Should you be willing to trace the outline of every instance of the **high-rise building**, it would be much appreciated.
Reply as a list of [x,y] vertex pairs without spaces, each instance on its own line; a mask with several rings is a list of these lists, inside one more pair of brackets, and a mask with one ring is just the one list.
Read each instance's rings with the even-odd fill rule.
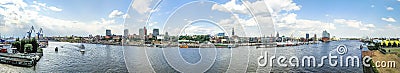
[[317,35],[315,33],[313,39],[315,42],[317,39]]
[[168,32],[165,32],[164,36],[165,34],[164,39],[165,41],[169,41],[169,36]]
[[235,35],[234,28],[232,28],[232,36]]
[[225,37],[225,33],[218,33],[217,36],[223,37],[224,35]]
[[142,28],[144,29],[144,35],[147,35],[147,31],[146,27]]
[[144,39],[145,35],[145,31],[142,27],[140,30],[139,28],[139,37],[142,39]]
[[129,34],[129,30],[128,29],[124,29],[124,36],[122,37],[127,38]]
[[110,29],[106,29],[106,36],[112,36],[111,30]]
[[159,29],[153,29],[153,34],[151,35],[155,36],[158,36],[159,34]]
[[280,37],[279,32],[277,32],[276,37]]

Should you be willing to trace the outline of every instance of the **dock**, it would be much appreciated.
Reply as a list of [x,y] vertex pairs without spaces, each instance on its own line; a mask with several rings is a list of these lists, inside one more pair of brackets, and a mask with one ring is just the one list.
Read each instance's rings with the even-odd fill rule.
[[17,54],[4,53],[0,53],[0,63],[15,65],[24,66],[29,66],[27,67],[35,66],[37,61],[41,60],[40,59],[43,54],[39,53],[22,54],[21,53]]

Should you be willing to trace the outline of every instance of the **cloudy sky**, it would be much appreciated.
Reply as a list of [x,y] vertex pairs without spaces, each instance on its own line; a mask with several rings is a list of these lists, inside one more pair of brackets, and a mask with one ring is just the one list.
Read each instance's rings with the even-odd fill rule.
[[[90,34],[95,35],[105,35],[105,29],[111,29],[113,34],[122,34],[124,29],[129,29],[130,34],[138,34],[138,29],[145,26],[149,29],[158,28],[162,33],[167,32],[170,34],[177,34],[184,32],[187,34],[200,34],[225,32],[230,36],[233,27],[236,35],[247,36],[269,36],[278,32],[282,35],[291,36],[291,35],[304,37],[306,33],[321,35],[323,30],[330,32],[332,36],[341,37],[363,37],[367,36],[374,37],[400,37],[400,25],[398,19],[400,19],[400,0],[210,0],[178,0],[118,0],[65,0],[61,1],[57,0],[0,0],[0,30],[1,35],[18,37],[25,36],[32,25],[36,29],[43,28],[45,36],[58,36],[75,35],[86,36]],[[203,23],[193,23],[199,21]]]

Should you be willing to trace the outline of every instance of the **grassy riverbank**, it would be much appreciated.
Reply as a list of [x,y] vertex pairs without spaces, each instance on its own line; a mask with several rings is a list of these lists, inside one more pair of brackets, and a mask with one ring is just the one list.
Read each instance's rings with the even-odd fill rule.
[[[371,56],[377,70],[382,73],[400,73],[400,57],[398,55],[400,52],[400,48],[385,48],[383,49],[390,50],[390,52],[386,54],[381,53],[381,52],[376,50],[372,51],[373,55],[372,53],[372,56]],[[376,67],[378,64],[377,63],[379,60],[381,63],[379,65],[382,66],[381,64],[383,64],[382,62],[385,61],[386,61],[386,65],[388,61],[395,61],[395,66],[394,68],[382,67]],[[395,53],[396,52],[398,53]]]
[[397,48],[383,48],[386,49],[390,54],[394,54],[398,56],[399,58],[400,56],[400,48],[396,47]]

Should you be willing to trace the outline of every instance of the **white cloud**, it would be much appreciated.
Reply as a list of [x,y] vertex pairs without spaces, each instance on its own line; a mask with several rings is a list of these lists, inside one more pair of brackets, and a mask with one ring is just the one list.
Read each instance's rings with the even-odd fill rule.
[[300,10],[301,6],[300,6],[293,2],[293,0],[266,0],[266,3],[272,8],[274,12],[272,13],[278,13],[282,11],[289,11]]
[[376,27],[375,26],[374,24],[366,24],[365,27],[372,28]]
[[375,25],[373,24],[368,24],[362,23],[362,21],[353,20],[339,19],[334,19],[334,22],[338,24],[343,24],[348,26],[349,27],[358,28],[360,30],[368,30],[372,28],[375,28]]
[[[236,0],[232,0],[224,4],[218,5],[216,4],[212,6],[213,11],[214,10],[217,10],[226,12],[230,12],[230,11],[238,13],[247,14],[249,13],[246,6],[247,3],[248,8],[249,6],[251,10],[254,14],[265,13],[270,13],[277,14],[281,12],[282,11],[289,11],[300,10],[301,6],[298,5],[291,0],[274,0],[258,1],[252,2],[245,0],[243,1],[245,4],[238,4],[237,5]],[[271,9],[272,9],[271,11],[268,7],[267,9],[267,4]],[[252,9],[253,8],[255,9]]]
[[243,5],[236,4],[236,0],[232,0],[224,4],[218,5],[216,4],[212,6],[212,10],[224,11],[225,12],[231,12],[229,11],[240,13],[248,13],[247,8]]
[[[249,7],[256,17],[259,23],[262,27],[264,23],[273,22],[266,19],[271,17],[267,15],[256,15],[259,14],[267,14],[272,13],[273,19],[275,24],[277,28],[276,28],[278,32],[283,35],[290,35],[292,34],[296,36],[302,36],[306,33],[316,34],[320,35],[323,30],[328,30],[334,35],[344,37],[354,37],[361,36],[370,35],[374,33],[384,32],[388,30],[376,30],[380,29],[373,24],[365,23],[361,21],[355,20],[338,19],[334,19],[332,23],[324,22],[320,20],[316,20],[300,19],[297,18],[297,14],[293,13],[289,13],[292,11],[301,10],[301,6],[293,2],[293,0],[270,0],[250,2],[248,0],[244,0],[243,4],[237,4],[235,0],[231,0],[225,4],[217,5],[213,5],[212,9],[224,12],[228,12],[231,11],[237,14],[250,14],[245,6]],[[234,24],[234,20],[240,22],[246,26],[253,27],[257,23],[245,23],[248,22],[254,21],[253,18],[255,17],[250,17],[252,18],[226,19],[222,20],[217,23],[222,24]],[[395,18],[383,18],[381,19],[390,22],[396,22]],[[359,30],[368,31],[367,33],[351,32],[347,31],[361,31]],[[267,6],[263,6],[262,7],[263,3],[268,5],[271,8],[264,8]],[[385,8],[390,11],[395,9],[391,7]],[[370,7],[374,9],[375,5],[372,5]],[[389,35],[386,33],[381,33],[384,35]],[[344,24],[342,25],[336,25],[338,24]]]
[[109,18],[113,18],[118,17],[124,15],[124,13],[118,10],[113,10],[108,16]]
[[278,17],[276,23],[278,31],[278,32],[283,35],[288,35],[301,36],[307,33],[319,33],[323,31],[324,30],[332,30],[336,29],[336,26],[332,23],[320,22],[322,21],[315,20],[297,19],[297,14],[291,13],[287,14],[282,14],[279,19]]
[[182,35],[187,35],[185,34],[190,35],[197,35],[201,34],[205,35],[209,34],[213,35],[219,33],[224,32],[224,31],[216,26],[205,26],[195,25],[191,25],[187,27],[186,27],[181,34]]
[[[230,22],[232,22],[229,24],[242,24],[242,26],[245,30],[246,31],[253,31],[245,33],[249,36],[259,36],[262,34],[273,34],[275,33],[272,15],[277,14],[282,11],[288,11],[297,10],[301,7],[296,6],[297,5],[290,0],[284,0],[282,1],[278,0],[274,2],[281,2],[281,6],[279,3],[269,7],[267,7],[269,3],[274,3],[261,0],[256,1],[252,1],[244,0],[242,4],[238,3],[236,3],[236,0],[232,0],[224,4],[216,5],[218,4],[216,4],[212,6],[212,10],[215,10],[230,13],[231,11],[236,15],[234,15],[229,19],[232,20],[236,20],[234,21],[229,21],[226,19],[219,22],[223,22],[225,23]],[[257,29],[260,28],[260,30],[254,30]],[[291,7],[294,5],[295,7]],[[270,12],[274,11],[274,13]],[[271,8],[274,7],[276,8]]]
[[53,11],[57,11],[58,12],[63,10],[61,9],[53,6],[49,6],[51,7],[48,7],[48,9]]
[[27,7],[28,6],[27,3],[23,2],[23,0],[2,0],[1,2],[0,0],[0,5],[3,6],[8,6],[4,4],[9,4],[10,3],[17,7]]
[[[4,27],[0,27],[2,30],[0,33],[11,35],[20,36],[26,36],[26,30],[27,32],[32,25],[36,28],[41,28],[45,31],[45,35],[80,35],[97,34],[102,35],[106,28],[107,29],[111,29],[114,31],[122,31],[123,26],[121,25],[117,25],[117,22],[114,20],[105,20],[107,19],[94,20],[90,22],[85,22],[70,20],[65,20],[46,16],[39,14],[40,9],[45,9],[43,10],[50,9],[48,10],[53,9],[52,11],[62,11],[60,10],[56,10],[59,8],[55,8],[52,6],[48,6],[44,3],[40,3],[34,2],[34,4],[30,5],[26,5],[26,3],[21,0],[12,0],[8,1],[0,1],[0,11],[0,15],[3,16],[3,20],[5,25]],[[1,5],[2,4],[8,4],[6,5]]]
[[395,9],[391,7],[387,7],[386,10],[391,11]]
[[359,28],[361,28],[359,27],[363,24],[362,23],[361,21],[353,20],[337,19],[334,19],[334,22],[340,24],[344,24],[350,27]]
[[142,14],[149,13],[150,12],[152,8],[150,7],[152,0],[134,0],[134,2],[132,4],[132,8],[135,9],[138,13]]
[[123,17],[124,19],[129,18],[131,17],[127,14],[124,14]]
[[54,6],[47,6],[47,4],[45,3],[40,3],[36,1],[33,1],[33,4],[35,4],[30,6],[37,8],[36,9],[36,10],[40,10],[41,9],[37,7],[43,7],[44,10],[49,10],[57,12],[63,11],[61,10],[64,10]]
[[395,22],[397,21],[393,18],[390,17],[386,18],[382,18],[380,19],[388,22]]

